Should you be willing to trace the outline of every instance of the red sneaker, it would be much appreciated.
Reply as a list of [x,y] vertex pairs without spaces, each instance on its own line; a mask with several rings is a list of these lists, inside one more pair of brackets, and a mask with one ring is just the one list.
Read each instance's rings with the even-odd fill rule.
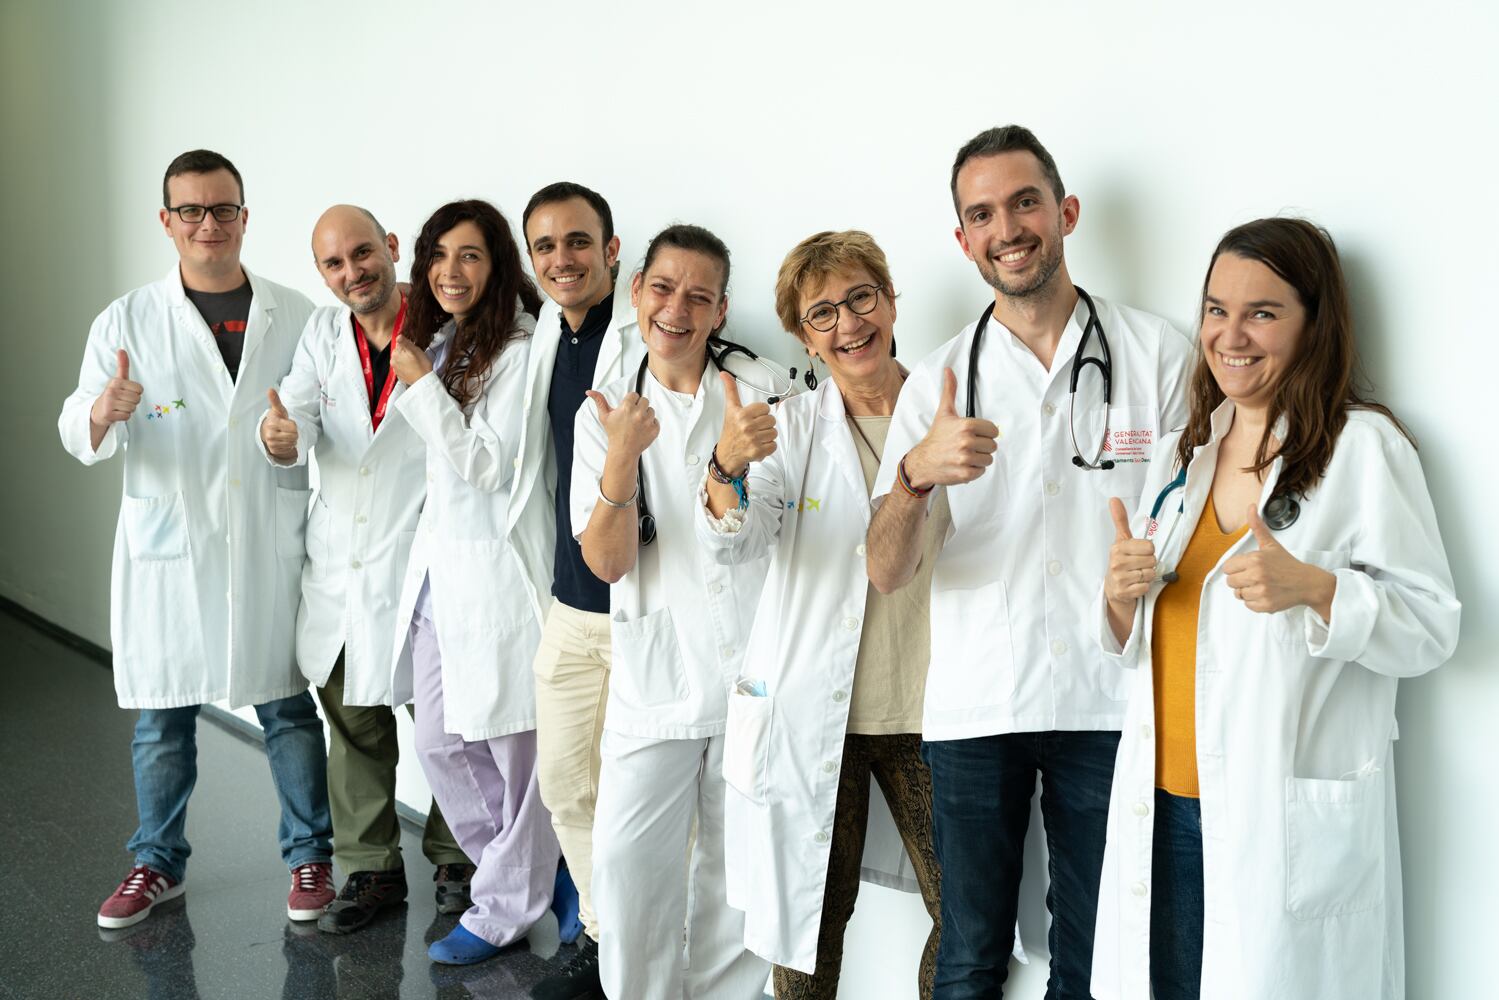
[[101,907],[97,918],[98,926],[105,928],[122,928],[131,926],[145,919],[157,903],[175,898],[183,893],[185,885],[145,865],[136,865]]
[[327,862],[300,864],[291,873],[291,888],[287,902],[287,917],[294,921],[311,921],[317,919],[336,894],[332,886],[332,864]]

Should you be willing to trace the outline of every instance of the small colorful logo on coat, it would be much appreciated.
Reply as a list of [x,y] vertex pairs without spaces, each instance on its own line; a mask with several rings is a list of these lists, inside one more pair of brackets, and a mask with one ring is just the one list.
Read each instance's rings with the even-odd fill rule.
[[787,510],[795,510],[799,512],[814,511],[821,511],[820,499],[805,497],[798,502],[790,500],[785,501],[785,506]]
[[155,404],[147,411],[146,416],[147,420],[163,419],[174,411],[187,409],[187,405],[183,399],[176,399],[164,404]]

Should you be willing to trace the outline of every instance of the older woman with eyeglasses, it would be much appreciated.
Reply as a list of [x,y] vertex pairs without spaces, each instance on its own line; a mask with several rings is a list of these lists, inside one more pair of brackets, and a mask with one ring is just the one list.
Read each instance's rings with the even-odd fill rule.
[[[808,384],[815,390],[770,406],[729,404],[705,487],[698,536],[719,563],[738,565],[770,555],[771,562],[737,686],[731,693],[723,770],[729,786],[726,827],[738,838],[727,850],[730,902],[745,911],[745,944],[774,963],[777,1000],[836,997],[846,925],[853,912],[860,876],[921,893],[934,922],[920,961],[919,996],[931,996],[939,920],[939,871],[931,843],[931,776],[920,756],[922,706],[929,646],[927,613],[930,567],[950,517],[940,493],[928,521],[923,580],[892,595],[879,595],[865,576],[865,535],[870,516],[870,490],[905,373],[894,357],[895,299],[885,254],[867,233],[821,232],[796,245],[781,266],[776,293],[778,317],[809,354]],[[885,805],[871,805],[871,777],[879,784]],[[811,362],[821,361],[830,377],[818,383]]]

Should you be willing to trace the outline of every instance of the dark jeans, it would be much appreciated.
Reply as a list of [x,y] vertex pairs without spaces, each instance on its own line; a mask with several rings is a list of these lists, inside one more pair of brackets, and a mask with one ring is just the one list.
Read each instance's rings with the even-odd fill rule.
[[1152,988],[1156,1000],[1197,1000],[1200,994],[1204,924],[1204,875],[1200,800],[1178,797],[1157,788],[1153,841],[1150,965]]
[[1047,904],[1052,916],[1048,1000],[1088,999],[1095,923],[1109,797],[1119,733],[1110,731],[1051,731],[923,743],[923,753],[932,773],[934,843],[942,875],[941,932],[933,1000],[994,1000],[1002,996],[1013,944],[1025,839],[1037,774],[1042,778],[1041,808],[1050,858]]

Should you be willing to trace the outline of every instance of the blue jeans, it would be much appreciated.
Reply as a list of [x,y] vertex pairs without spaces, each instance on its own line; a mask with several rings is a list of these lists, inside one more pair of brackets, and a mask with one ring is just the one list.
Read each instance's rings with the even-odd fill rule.
[[[140,825],[125,847],[136,855],[136,865],[147,865],[175,880],[182,880],[191,851],[185,832],[187,803],[197,778],[196,728],[200,704],[168,709],[141,709],[134,733],[132,755]],[[281,808],[278,836],[281,853],[289,868],[305,863],[330,861],[332,853],[332,831],[326,784],[326,757],[322,725],[309,692],[254,706],[265,735],[265,747]]]
[[993,1000],[1002,996],[1014,939],[1025,840],[1037,775],[1042,779],[1041,807],[1050,858],[1047,904],[1052,916],[1048,1000],[1088,999],[1096,913],[1109,798],[1119,733],[1112,731],[1051,731],[923,743],[923,754],[932,773],[934,846],[942,872],[941,930],[933,1000]]
[[1201,812],[1199,799],[1178,797],[1157,788],[1155,795],[1156,811],[1154,819],[1150,940],[1150,968],[1152,988],[1156,1000],[1196,1000],[1200,995],[1204,925],[1204,887]]

